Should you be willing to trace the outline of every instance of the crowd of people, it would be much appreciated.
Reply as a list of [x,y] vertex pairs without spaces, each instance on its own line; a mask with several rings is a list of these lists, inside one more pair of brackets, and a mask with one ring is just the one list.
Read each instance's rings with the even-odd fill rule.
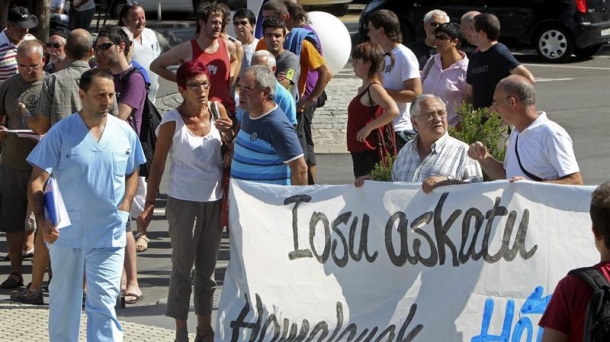
[[[270,0],[261,5],[262,37],[255,38],[256,15],[248,9],[240,9],[231,16],[227,5],[207,4],[197,10],[197,36],[162,53],[155,32],[146,27],[146,15],[141,5],[129,2],[123,7],[118,25],[104,26],[95,37],[88,30],[89,1],[74,2],[80,27],[54,25],[45,44],[27,32],[39,23],[24,7],[10,8],[7,27],[0,33],[0,103],[2,152],[0,162],[0,230],[6,234],[12,272],[0,287],[13,290],[12,301],[42,305],[43,278],[49,268],[50,341],[78,341],[81,305],[89,316],[87,334],[96,340],[122,340],[122,327],[116,318],[115,305],[119,296],[132,305],[144,298],[137,279],[137,253],[148,249],[147,229],[153,217],[159,186],[169,157],[169,187],[166,211],[172,248],[172,266],[166,315],[175,320],[177,342],[188,341],[187,321],[190,297],[193,292],[197,322],[197,341],[214,341],[211,317],[215,284],[214,276],[228,194],[224,179],[231,178],[281,185],[307,185],[316,183],[316,164],[312,128],[315,110],[328,100],[324,90],[332,76],[319,39],[300,3],[290,0]],[[392,124],[398,150],[391,174],[394,182],[420,182],[426,194],[439,186],[483,182],[483,171],[492,179],[528,180],[577,185],[584,184],[568,133],[536,108],[535,78],[498,40],[501,24],[492,13],[466,12],[458,26],[441,10],[430,11],[422,18],[426,37],[403,46],[399,18],[391,11],[381,10],[371,14],[367,24],[370,41],[355,46],[351,54],[354,74],[363,81],[348,107],[347,147],[352,157],[355,186],[361,187],[379,160],[378,137],[373,132],[383,126]],[[448,135],[449,127],[461,128],[457,108],[464,102],[498,113],[511,128],[505,160],[496,160],[480,142],[468,145]],[[147,101],[155,102],[160,77],[175,82],[184,102],[164,115],[158,127],[154,155],[148,176],[138,173],[145,159],[139,136],[143,135]],[[62,192],[71,224],[59,231],[44,213],[44,187],[55,180]],[[32,282],[24,287],[22,267],[23,258],[33,252]],[[6,131],[27,128],[43,137],[33,142]],[[477,48],[470,56],[460,49],[463,39]],[[236,38],[225,33],[232,19]],[[176,73],[169,67],[180,64]],[[193,267],[194,288],[190,286]]]

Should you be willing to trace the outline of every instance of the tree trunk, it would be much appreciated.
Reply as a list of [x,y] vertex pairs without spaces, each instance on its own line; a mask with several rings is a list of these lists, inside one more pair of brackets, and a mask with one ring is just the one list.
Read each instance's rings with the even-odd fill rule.
[[0,28],[3,29],[6,27],[7,23],[7,17],[9,6],[9,4],[10,0],[0,0]]
[[[37,32],[36,37],[43,42],[47,42],[49,37],[50,25],[49,27],[50,19],[50,8],[48,4],[48,0],[34,0],[35,7],[35,11],[34,13],[38,19],[39,25],[36,32]],[[0,0],[1,2],[6,0]]]

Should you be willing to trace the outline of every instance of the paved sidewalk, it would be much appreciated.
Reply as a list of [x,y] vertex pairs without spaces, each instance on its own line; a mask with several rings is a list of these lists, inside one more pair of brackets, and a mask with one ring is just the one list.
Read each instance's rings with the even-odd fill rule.
[[[49,340],[47,327],[48,319],[48,305],[41,306],[27,305],[12,302],[4,300],[0,302],[0,312],[3,318],[0,321],[0,340],[5,341],[41,342]],[[154,342],[173,341],[174,337],[174,330],[130,322],[120,321],[125,333],[123,341],[146,342]],[[81,318],[80,333],[80,341],[86,342],[86,316],[83,311]],[[190,334],[191,339],[195,339],[195,334]]]

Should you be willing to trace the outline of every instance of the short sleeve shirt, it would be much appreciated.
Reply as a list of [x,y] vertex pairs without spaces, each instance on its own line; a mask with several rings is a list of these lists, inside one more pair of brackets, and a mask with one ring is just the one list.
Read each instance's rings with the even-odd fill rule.
[[473,86],[473,107],[476,109],[491,106],[496,85],[504,78],[510,75],[512,69],[520,65],[507,47],[501,43],[497,43],[485,51],[477,51],[470,56],[467,72],[466,82]]
[[233,160],[231,166],[231,177],[255,182],[285,185],[290,185],[290,169],[287,164],[303,156],[303,154],[296,131],[283,112],[276,106],[273,110],[257,118],[251,118],[247,112],[242,115],[241,122],[241,128],[235,140]]
[[138,138],[132,128],[123,121],[108,114],[104,131],[99,141],[95,140],[79,114],[68,117],[54,125],[34,149],[27,159],[29,163],[36,166],[53,175],[56,179],[70,218],[71,225],[60,230],[59,238],[54,244],[67,248],[125,247],[125,226],[129,217],[129,213],[117,210],[125,194],[125,178],[134,172],[138,166],[146,161]]
[[[33,83],[26,82],[20,74],[17,74],[0,84],[0,114],[7,114],[7,122],[6,127],[9,129],[28,129],[23,125],[22,116],[17,107],[18,103],[23,103],[31,114],[33,113],[38,102],[43,80],[41,79]],[[27,171],[31,170],[31,166],[26,162],[26,158],[37,143],[27,138],[20,138],[15,134],[7,134],[2,141],[1,163],[14,169]]]
[[133,67],[130,67],[129,69],[119,74],[113,75],[117,100],[119,104],[125,104],[129,106],[133,109],[132,115],[129,117],[128,122],[136,131],[139,135],[142,122],[142,113],[145,101],[147,97],[145,80],[143,75],[138,72],[133,72],[127,79],[127,75]]
[[306,40],[303,40],[300,58],[300,74],[299,78],[298,85],[299,92],[301,97],[309,95],[305,88],[307,80],[308,73],[312,71],[316,70],[326,64],[325,61],[313,44]]
[[[296,102],[294,98],[279,82],[276,82],[276,90],[275,97],[274,101],[283,112],[285,113],[288,120],[293,126],[297,126],[296,109]],[[240,123],[245,112],[240,106],[236,113],[236,117]]]
[[286,88],[292,95],[296,100],[298,92],[298,87],[297,82],[299,79],[300,72],[299,59],[296,55],[289,51],[284,51],[276,60],[276,70],[275,75],[277,79],[284,78],[290,81],[290,85]]
[[544,180],[551,180],[560,178],[580,171],[574,152],[572,141],[568,133],[556,123],[548,119],[546,113],[540,111],[538,118],[529,126],[521,132],[517,129],[513,130],[510,135],[504,163],[507,179],[518,176],[530,179],[522,170],[517,159],[516,150],[518,147],[519,157],[523,168],[530,173]]
[[[386,66],[382,74],[383,80],[383,84],[386,89],[397,90],[404,89],[404,82],[411,79],[420,78],[419,65],[417,59],[411,50],[399,43],[391,52],[394,56],[395,61],[392,68],[390,56],[386,56],[384,60]],[[394,120],[394,127],[395,131],[412,131],[413,127],[410,120],[410,103],[396,102],[400,113]]]

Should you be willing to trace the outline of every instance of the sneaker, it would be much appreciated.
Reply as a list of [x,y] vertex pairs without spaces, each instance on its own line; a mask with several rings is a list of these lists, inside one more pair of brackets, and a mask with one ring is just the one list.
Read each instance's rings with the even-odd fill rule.
[[21,290],[13,291],[10,296],[11,301],[23,303],[28,304],[39,305],[43,305],[44,303],[42,291],[40,290],[33,292],[30,291],[30,287],[31,283]]

